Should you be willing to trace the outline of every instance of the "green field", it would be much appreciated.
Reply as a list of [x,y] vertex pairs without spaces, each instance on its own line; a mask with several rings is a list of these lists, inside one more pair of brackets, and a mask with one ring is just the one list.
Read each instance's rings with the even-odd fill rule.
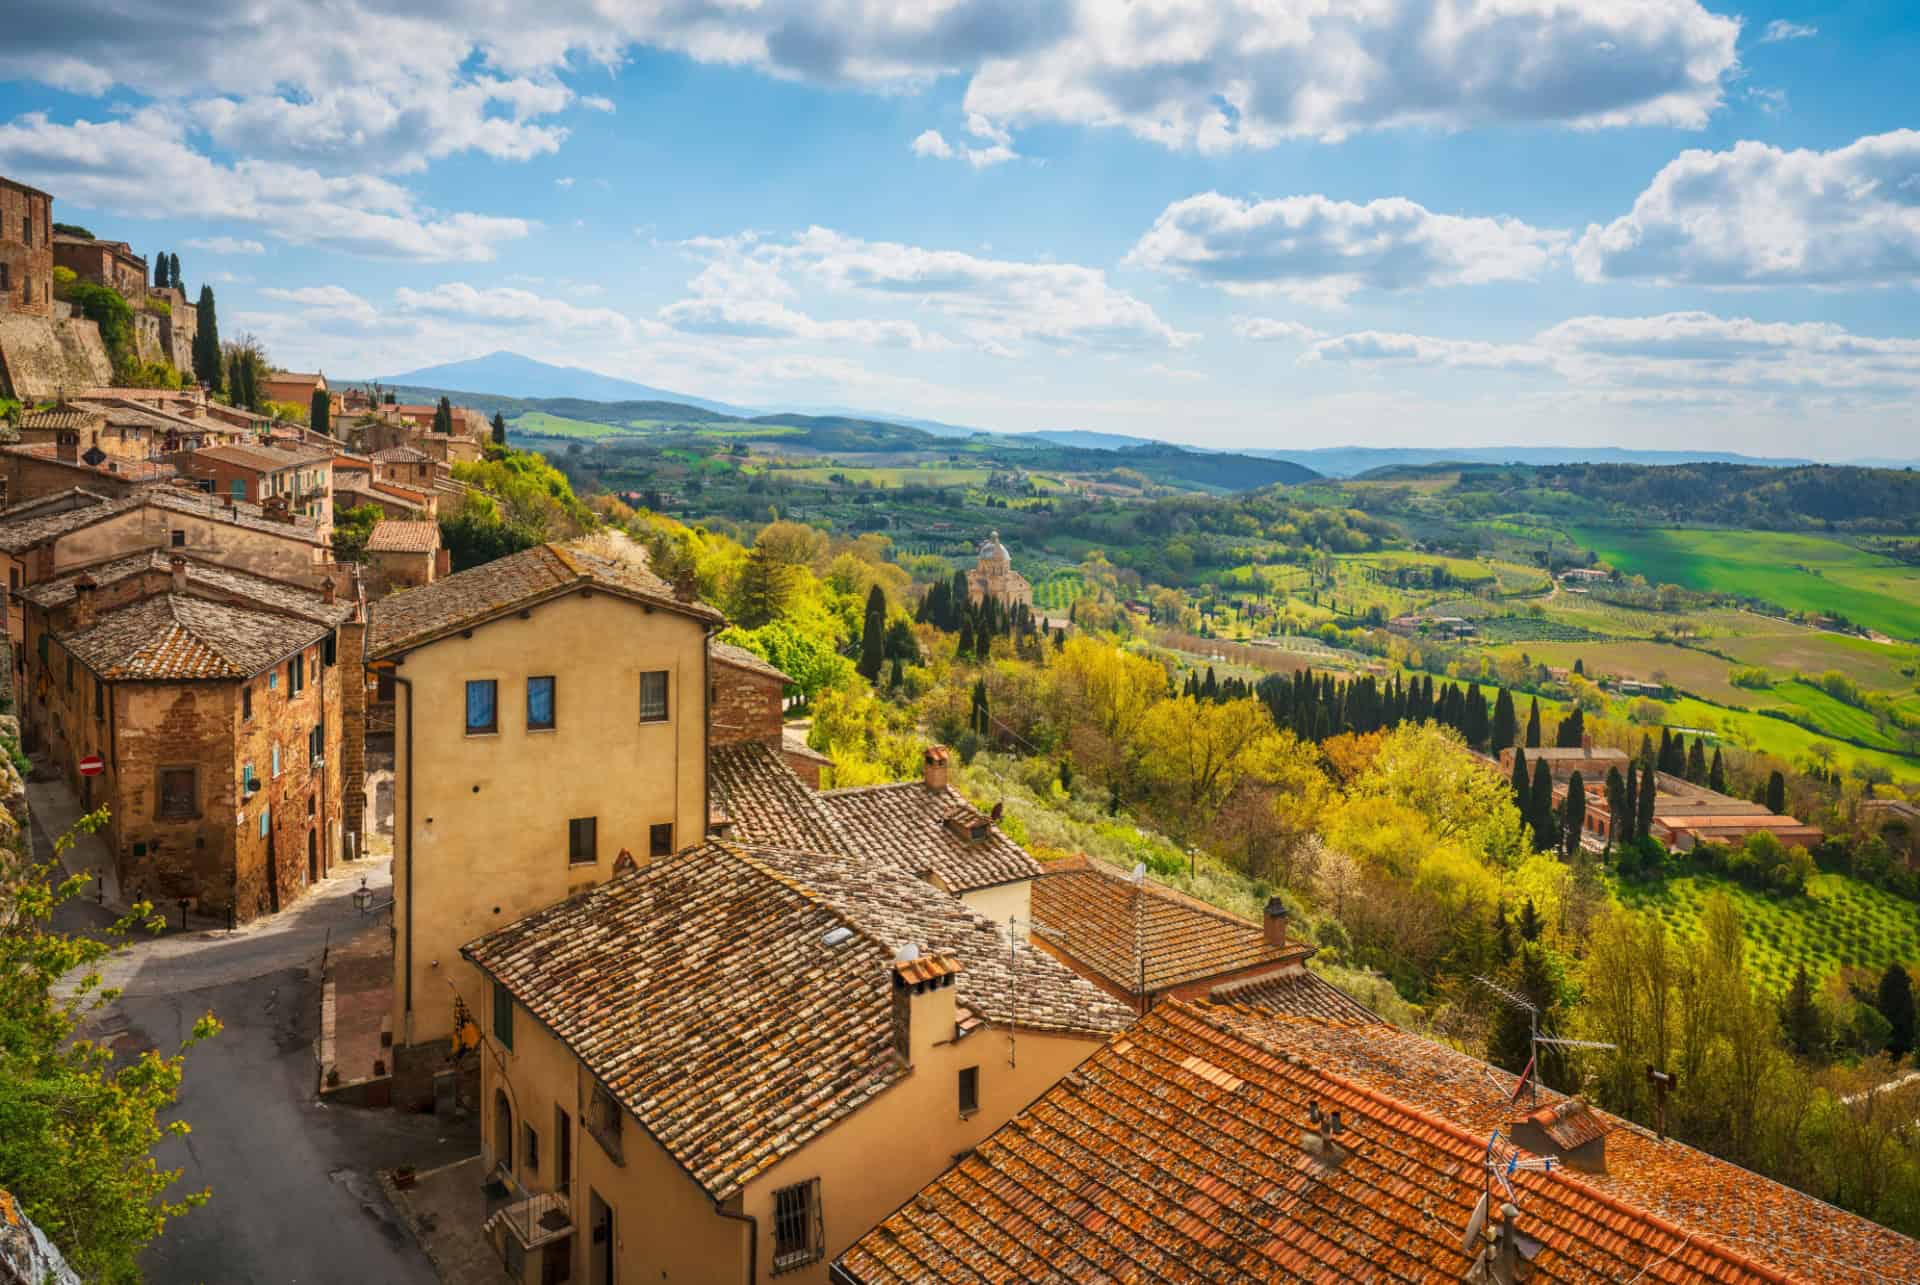
[[1920,915],[1912,903],[1846,876],[1821,873],[1810,879],[1806,896],[1777,899],[1711,873],[1676,877],[1652,884],[1621,883],[1615,890],[1623,905],[1656,913],[1681,938],[1696,935],[1708,895],[1720,890],[1732,898],[1745,918],[1751,968],[1767,987],[1782,992],[1791,982],[1795,967],[1803,961],[1816,982],[1845,964],[1881,969],[1891,962],[1910,963],[1920,958]]
[[982,468],[940,466],[918,467],[848,467],[825,465],[796,468],[779,468],[768,470],[771,477],[782,482],[827,485],[836,474],[854,486],[868,481],[877,486],[896,488],[908,486],[944,487],[982,485],[989,479],[990,470]]
[[1525,653],[1533,663],[1571,668],[1576,660],[1581,661],[1587,677],[1597,680],[1608,676],[1666,683],[1720,704],[1753,706],[1759,704],[1762,694],[1737,688],[1728,683],[1729,662],[1709,654],[1668,644],[1647,641],[1534,642],[1504,645],[1492,650],[1503,657]]
[[1665,726],[1711,730],[1732,744],[1773,755],[1797,766],[1808,762],[1812,745],[1821,741],[1833,747],[1835,765],[1843,770],[1855,761],[1885,767],[1896,780],[1911,784],[1920,780],[1920,760],[1882,750],[1866,749],[1834,741],[1832,733],[1826,735],[1782,720],[1739,709],[1733,709],[1686,698],[1663,704]]
[[627,430],[612,425],[557,416],[541,411],[532,411],[523,414],[510,421],[511,427],[518,432],[558,437],[583,438],[596,438],[623,435]]
[[1854,636],[1801,629],[1782,624],[1780,632],[1714,642],[1714,647],[1744,664],[1765,667],[1781,678],[1797,671],[1818,674],[1830,669],[1839,670],[1867,689],[1892,693],[1914,691],[1916,666],[1920,664],[1920,650],[1907,645],[1878,643]]
[[1761,600],[1796,611],[1840,614],[1857,624],[1903,638],[1920,638],[1920,570],[1825,537],[1788,533],[1726,530],[1593,528],[1575,530],[1573,535],[1613,565],[1637,573],[1654,583],[1670,583],[1705,592],[1723,592]]

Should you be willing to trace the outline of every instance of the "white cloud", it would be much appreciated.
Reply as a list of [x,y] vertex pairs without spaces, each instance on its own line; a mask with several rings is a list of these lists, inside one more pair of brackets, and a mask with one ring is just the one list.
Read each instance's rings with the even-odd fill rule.
[[1547,369],[1551,363],[1548,355],[1533,347],[1431,337],[1394,332],[1361,331],[1315,341],[1300,358],[1303,362],[1386,364],[1511,371]]
[[687,333],[754,339],[784,339],[847,342],[870,346],[927,349],[951,346],[942,337],[927,333],[910,321],[861,319],[815,319],[774,300],[708,297],[682,300],[663,308],[659,315],[666,324]]
[[928,129],[916,137],[909,147],[915,156],[945,159],[953,157],[955,153],[953,148],[938,130]]
[[[668,306],[662,317],[713,331],[802,334],[808,325],[833,324],[794,321],[800,314],[766,308],[767,301],[791,297],[802,284],[834,294],[943,316],[956,324],[973,346],[991,355],[1007,356],[1024,340],[1074,349],[1128,351],[1183,347],[1197,337],[1169,326],[1143,301],[1111,285],[1101,269],[1069,264],[1021,262],[852,237],[814,226],[787,241],[766,240],[750,233],[728,238],[697,238],[682,247],[705,265],[689,286],[694,299]],[[870,333],[895,338],[899,332],[883,329]]]
[[267,298],[298,305],[304,309],[367,324],[380,320],[381,313],[362,296],[338,286],[292,288],[263,287],[260,293]]
[[1904,130],[1866,137],[1834,151],[1785,150],[1757,141],[1741,141],[1728,151],[1688,150],[1659,171],[1628,213],[1607,224],[1588,226],[1572,256],[1579,277],[1590,282],[1621,280],[1720,287],[1802,286],[1841,289],[1920,283],[1920,131]]
[[1313,194],[1251,203],[1212,192],[1180,200],[1167,207],[1127,256],[1126,263],[1211,284],[1236,294],[1274,293],[1321,304],[1337,304],[1361,289],[1400,290],[1533,279],[1566,241],[1563,233],[1535,228],[1516,219],[1443,215],[1401,197],[1356,204]]
[[186,243],[189,247],[217,254],[234,255],[263,255],[266,251],[265,245],[257,240],[237,238],[228,236],[213,236],[189,239]]
[[[117,0],[17,0],[0,73],[100,94],[117,84],[160,98],[217,96],[234,104],[221,123],[285,147],[337,146],[343,163],[363,138],[376,162],[407,166],[440,145],[514,157],[553,146],[551,83],[575,66],[616,64],[634,44],[820,84],[913,89],[950,75],[968,78],[965,108],[1000,124],[1036,120],[1121,128],[1168,145],[1215,151],[1403,126],[1455,129],[1490,124],[1701,126],[1737,69],[1738,19],[1712,14],[1697,0],[1597,4],[1558,0],[1481,0],[1477,4],[1403,0],[1331,5],[1323,0],[1062,0],[948,0],[936,6],[893,0],[713,0],[615,5],[596,0],[553,0],[536,8],[472,0],[403,7],[370,0],[158,0],[131,7]],[[528,82],[550,94],[516,89],[502,112],[493,81]],[[597,111],[607,105],[596,97],[567,104]],[[444,123],[444,142],[421,125]]]
[[1147,373],[1165,378],[1183,381],[1202,381],[1208,378],[1205,372],[1188,368],[1175,367],[1164,363],[1156,362],[1149,364],[1146,368]]
[[514,287],[479,287],[466,283],[446,283],[425,291],[402,287],[393,292],[396,305],[403,311],[491,325],[531,325],[550,331],[596,331],[622,341],[639,334],[658,335],[665,329],[646,320],[636,321],[611,308],[586,308]]
[[1773,43],[1812,38],[1818,35],[1817,27],[1807,24],[1798,23],[1783,19],[1777,19],[1770,22],[1763,31],[1760,37],[1760,43]]
[[564,189],[573,187],[575,180],[572,176],[558,177],[554,181],[556,185]]
[[976,138],[983,140],[981,145],[950,143],[939,130],[928,129],[914,139],[909,149],[917,156],[940,159],[960,158],[976,169],[988,168],[1018,158],[1010,132],[978,113],[970,113],[967,122],[968,132]]
[[1233,331],[1241,337],[1252,341],[1263,342],[1278,341],[1304,343],[1321,338],[1322,332],[1298,322],[1289,320],[1261,317],[1239,317],[1232,322]]
[[248,159],[224,166],[191,149],[167,114],[148,109],[114,121],[55,124],[36,112],[0,126],[0,171],[55,192],[65,202],[135,218],[184,217],[252,225],[280,240],[373,257],[429,262],[491,260],[501,243],[525,237],[534,226],[523,219],[431,210],[419,205],[405,188],[372,176],[331,177],[296,167]]

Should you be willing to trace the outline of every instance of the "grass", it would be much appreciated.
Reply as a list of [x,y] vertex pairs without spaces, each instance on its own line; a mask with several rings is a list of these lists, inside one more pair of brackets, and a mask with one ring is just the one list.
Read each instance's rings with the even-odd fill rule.
[[1662,681],[1720,704],[1753,706],[1761,694],[1736,688],[1728,681],[1729,663],[1715,656],[1683,647],[1649,641],[1530,642],[1496,647],[1495,654],[1504,657],[1525,653],[1534,663],[1571,669],[1576,660],[1581,661],[1587,677],[1597,680],[1607,675],[1644,681]]
[[1819,688],[1798,680],[1777,682],[1771,689],[1772,695],[1809,717],[1823,730],[1855,741],[1885,749],[1898,749],[1898,743],[1879,730],[1871,714],[1841,701]]
[[523,414],[510,421],[511,427],[518,432],[546,436],[576,438],[595,438],[626,435],[628,430],[612,425],[557,416],[541,411],[531,411]]
[[1781,677],[1796,671],[1818,674],[1830,669],[1839,670],[1867,689],[1891,693],[1914,690],[1913,672],[1920,663],[1920,648],[1875,642],[1860,637],[1782,626],[1779,633],[1717,641],[1713,645],[1744,664],[1765,667]]
[[1656,913],[1678,937],[1696,936],[1707,899],[1713,892],[1723,892],[1734,900],[1744,917],[1751,969],[1771,990],[1784,991],[1802,962],[1816,982],[1847,964],[1880,970],[1892,962],[1910,963],[1920,957],[1920,916],[1914,904],[1844,875],[1821,873],[1811,878],[1805,897],[1775,898],[1709,872],[1671,878],[1652,884],[1621,883],[1614,889],[1623,905]]
[[913,467],[848,467],[825,465],[797,468],[781,468],[770,470],[770,476],[782,482],[825,485],[836,475],[855,485],[865,482],[889,488],[913,486],[945,487],[983,485],[991,475],[989,469],[945,466]]
[[1713,730],[1730,743],[1773,755],[1799,766],[1810,760],[1809,749],[1815,742],[1825,742],[1835,749],[1835,765],[1844,771],[1854,761],[1885,767],[1898,782],[1920,782],[1920,760],[1876,749],[1868,749],[1836,742],[1833,737],[1788,722],[1740,709],[1733,709],[1693,699],[1683,698],[1663,705],[1666,726]]
[[1572,533],[1610,563],[1639,574],[1656,583],[1671,583],[1702,591],[1728,593],[1769,602],[1795,611],[1842,615],[1857,624],[1905,639],[1920,638],[1920,570],[1834,539],[1794,533],[1716,530],[1591,528]]

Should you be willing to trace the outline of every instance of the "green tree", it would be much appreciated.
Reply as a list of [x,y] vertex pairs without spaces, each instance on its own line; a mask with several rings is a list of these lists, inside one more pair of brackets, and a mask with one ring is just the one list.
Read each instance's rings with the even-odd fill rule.
[[1586,801],[1584,781],[1581,773],[1575,770],[1570,776],[1561,820],[1562,849],[1569,854],[1579,849],[1585,823]]
[[203,284],[196,307],[197,327],[192,347],[192,358],[195,377],[217,394],[223,392],[225,386],[221,344],[219,339],[214,294],[210,285]]
[[1725,793],[1727,786],[1727,780],[1722,749],[1716,745],[1708,774],[1708,787],[1718,793]]
[[1695,737],[1689,749],[1686,766],[1686,779],[1691,783],[1697,785],[1706,785],[1708,778],[1708,765],[1706,760],[1702,738]]
[[1529,943],[1536,942],[1539,938],[1544,925],[1533,900],[1530,896],[1524,900],[1517,921],[1517,929],[1523,942]]
[[969,723],[970,730],[983,739],[991,739],[992,719],[989,697],[984,678],[982,676],[976,679],[971,696]]
[[1896,1060],[1912,1052],[1915,1046],[1916,1011],[1911,976],[1903,965],[1897,962],[1889,964],[1878,985],[1875,1006],[1888,1023],[1891,1029],[1886,1048]]
[[385,515],[377,505],[367,504],[336,511],[331,539],[335,560],[342,562],[357,562],[363,557],[366,542],[375,526]]
[[110,287],[83,281],[77,281],[67,288],[67,299],[89,320],[97,326],[117,382],[126,380],[138,365],[132,308],[121,295]]
[[1524,747],[1515,747],[1511,783],[1516,805],[1525,819],[1531,804],[1531,774],[1528,767]]
[[1612,840],[1611,831],[1619,826],[1623,819],[1631,815],[1633,811],[1627,782],[1616,767],[1610,765],[1605,782],[1605,795],[1607,800],[1609,821],[1609,847]]
[[309,426],[313,431],[323,434],[331,435],[331,402],[329,394],[324,390],[316,388],[311,397],[309,412]]
[[[1559,1012],[1558,988],[1543,947],[1534,942],[1522,945],[1503,979],[1508,988],[1527,1000],[1536,1009],[1541,1030],[1555,1029]],[[1522,1072],[1535,1053],[1531,1043],[1534,1017],[1518,1006],[1501,1000],[1497,1006],[1488,1044],[1488,1059],[1514,1073]],[[1564,1083],[1564,1059],[1551,1054],[1551,1050],[1543,1049],[1534,1073],[1550,1084]]]
[[172,288],[184,292],[180,261],[177,254],[168,254],[168,285]]
[[1824,1021],[1816,1003],[1806,966],[1803,962],[1797,965],[1795,975],[1788,992],[1781,1002],[1781,1025],[1787,1044],[1802,1058],[1815,1059],[1825,1056],[1827,1040]]
[[1541,851],[1550,851],[1558,846],[1558,829],[1553,806],[1553,782],[1549,760],[1541,758],[1535,766],[1529,801],[1529,821],[1534,826],[1534,846]]
[[877,682],[885,661],[886,627],[886,597],[880,585],[876,583],[870,589],[866,605],[861,638],[861,655],[857,668],[861,675],[871,682]]
[[[207,1201],[207,1191],[167,1195],[181,1171],[158,1168],[151,1151],[162,1139],[188,1133],[187,1121],[160,1119],[178,1100],[186,1049],[220,1029],[210,1013],[194,1023],[190,1036],[171,1057],[151,1051],[117,1064],[112,1047],[74,1035],[87,1016],[112,1001],[118,992],[100,987],[98,964],[120,946],[115,943],[139,926],[157,927],[150,904],[141,903],[112,929],[113,943],[52,929],[54,909],[82,890],[83,875],[56,881],[58,854],[74,841],[71,831],[55,842],[55,861],[39,865],[10,847],[0,851],[0,1188],[9,1189],[82,1277],[91,1281],[138,1282],[140,1253],[172,1219]],[[106,823],[102,810],[79,820],[74,831],[96,831]],[[61,979],[79,977],[71,989]]]
[[1541,736],[1542,732],[1540,708],[1538,698],[1534,697],[1532,701],[1526,731],[1526,748],[1539,748],[1541,744]]
[[453,426],[453,417],[449,398],[443,395],[439,400],[434,415],[431,431],[441,434],[451,434]]
[[744,628],[753,629],[780,618],[788,612],[798,590],[798,568],[781,560],[764,544],[756,543],[742,568],[735,589],[734,620]]
[[165,289],[169,283],[167,277],[169,262],[167,252],[163,251],[155,255],[153,261],[153,288],[158,289]]
[[1766,786],[1765,805],[1771,812],[1778,814],[1786,814],[1786,785],[1784,775],[1778,770],[1773,770],[1770,775]]
[[503,414],[497,410],[492,420],[492,430],[491,439],[493,444],[504,448],[508,445],[507,428]]
[[890,690],[897,691],[903,686],[904,680],[903,660],[895,656],[891,662],[891,666],[888,684]]
[[1643,843],[1650,838],[1657,793],[1657,780],[1655,768],[1650,765],[1643,769],[1634,828],[1635,838]]

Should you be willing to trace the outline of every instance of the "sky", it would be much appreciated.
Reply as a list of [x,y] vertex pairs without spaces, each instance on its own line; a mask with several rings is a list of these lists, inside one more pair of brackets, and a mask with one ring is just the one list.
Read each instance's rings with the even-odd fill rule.
[[505,349],[710,398],[769,408],[842,407],[999,429],[1080,428],[1222,447],[1594,444],[1852,459],[1920,456],[1914,409],[1920,382],[1920,10],[1900,0],[1811,0],[1734,9],[1714,0],[552,0],[15,0],[0,58],[0,173],[54,193],[56,219],[179,258],[190,288],[214,287],[223,336],[252,332],[279,366],[366,378]]

